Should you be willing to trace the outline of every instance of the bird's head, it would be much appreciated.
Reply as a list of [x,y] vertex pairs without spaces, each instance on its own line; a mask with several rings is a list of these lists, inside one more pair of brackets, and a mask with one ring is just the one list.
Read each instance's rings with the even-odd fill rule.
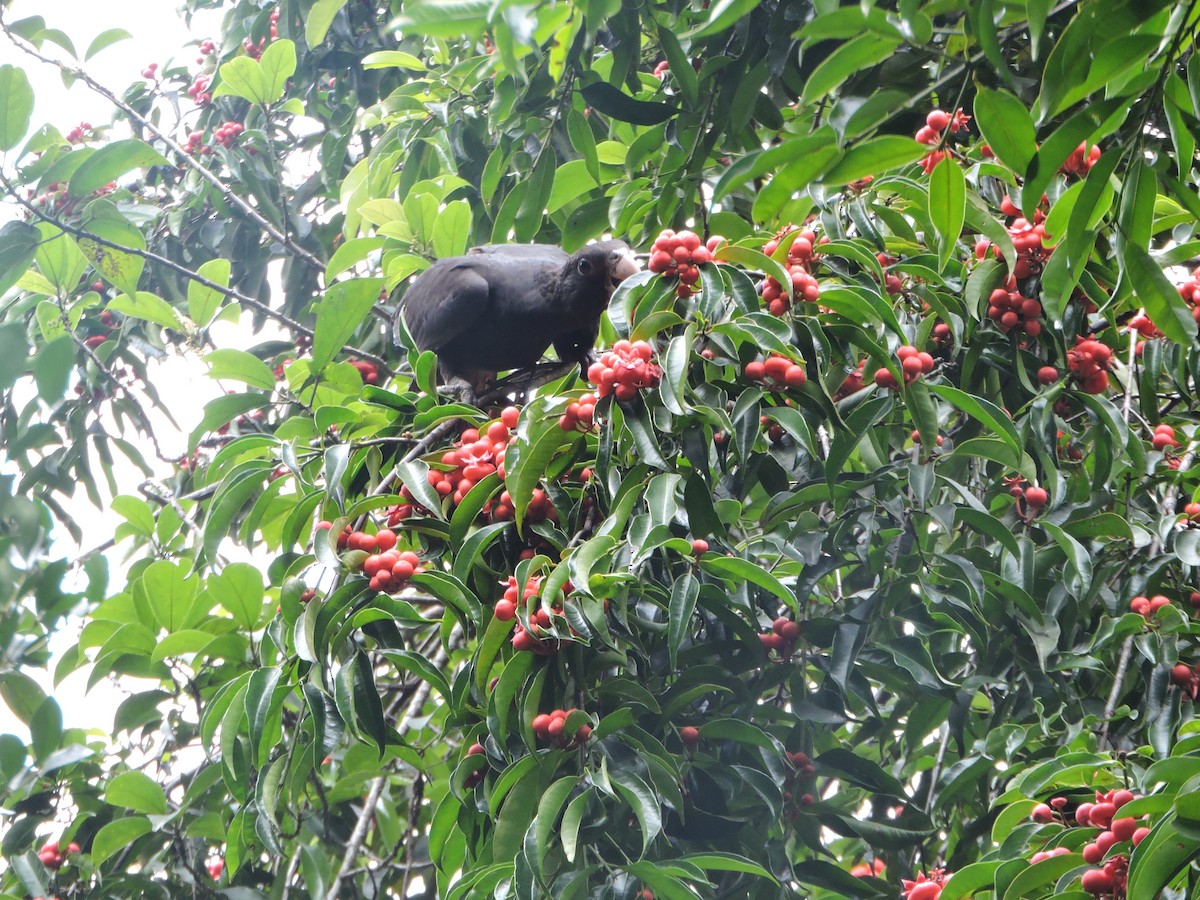
[[641,269],[624,241],[610,240],[587,245],[572,255],[564,267],[562,278],[566,290],[564,297],[602,295],[605,305],[621,282]]

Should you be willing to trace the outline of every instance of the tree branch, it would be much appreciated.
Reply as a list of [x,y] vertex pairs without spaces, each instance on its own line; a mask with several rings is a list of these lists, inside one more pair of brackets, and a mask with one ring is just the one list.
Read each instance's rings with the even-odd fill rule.
[[95,80],[85,71],[44,55],[13,33],[9,28],[0,11],[0,28],[13,44],[28,55],[46,64],[51,65],[79,80],[120,110],[132,121],[158,138],[187,166],[195,171],[206,181],[214,187],[235,207],[292,255],[319,271],[324,271],[326,265],[311,252],[297,245],[271,223],[250,203],[235,193],[214,173],[189,154],[177,143],[148,119],[118,97],[109,89]]

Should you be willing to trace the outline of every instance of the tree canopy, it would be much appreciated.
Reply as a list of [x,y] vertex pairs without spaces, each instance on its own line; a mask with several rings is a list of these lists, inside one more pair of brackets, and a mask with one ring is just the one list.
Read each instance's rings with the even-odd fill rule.
[[[1192,897],[1200,880],[1200,481],[1195,464],[1200,405],[1199,3],[1162,0],[896,0],[892,2],[349,0],[188,0],[183,13],[220,11],[222,29],[149,64],[129,86],[98,83],[88,60],[121,51],[125,30],[77,36],[65,22],[1,15],[0,224],[0,697],[25,730],[0,736],[2,897],[873,898]],[[532,382],[505,381],[475,404],[438,390],[436,354],[418,351],[396,313],[405,291],[433,261],[484,243],[557,244],[569,253],[599,239],[624,239],[645,263],[612,294],[591,368],[554,367]],[[111,734],[65,726],[59,701],[39,685],[79,671],[126,686]],[[48,69],[109,103],[109,122],[34,122],[30,71]],[[177,448],[166,434],[198,401],[156,374],[176,356],[199,362],[222,389]],[[65,556],[83,503],[107,509],[112,532]]]

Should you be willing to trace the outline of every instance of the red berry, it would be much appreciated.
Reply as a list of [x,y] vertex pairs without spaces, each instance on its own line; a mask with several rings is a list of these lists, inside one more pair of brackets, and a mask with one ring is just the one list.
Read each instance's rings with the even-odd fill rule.
[[693,726],[685,726],[680,729],[680,738],[684,745],[690,748],[694,748],[698,744],[700,737],[698,729]]

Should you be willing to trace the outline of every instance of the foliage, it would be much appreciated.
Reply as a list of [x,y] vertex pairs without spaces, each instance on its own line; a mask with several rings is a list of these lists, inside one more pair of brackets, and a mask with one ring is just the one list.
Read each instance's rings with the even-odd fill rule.
[[[957,897],[1082,897],[1101,818],[1061,814],[1126,786],[1150,836],[1109,850],[1129,863],[1116,897],[1194,896],[1200,841],[1196,716],[1200,540],[1198,300],[1196,139],[1200,134],[1199,4],[1158,0],[684,3],[283,0],[189,0],[223,12],[223,31],[116,94],[86,75],[88,57],[120,48],[121,31],[100,34],[82,54],[53,21],[3,21],[14,64],[0,65],[0,150],[9,221],[0,230],[0,364],[5,452],[0,694],[29,736],[2,735],[4,896],[458,897],[863,897],[926,896]],[[430,261],[487,241],[579,245],[611,233],[657,260],[614,293],[601,333],[608,352],[588,385],[572,372],[518,399],[476,408],[437,394],[434,360],[388,326],[404,288]],[[64,728],[60,706],[28,673],[49,666],[56,681],[79,669],[130,684],[112,735]],[[113,122],[68,131],[35,121],[27,69],[53,64],[111,101]],[[208,404],[182,455],[154,430],[195,401],[155,382],[158,360],[198,357],[228,392]],[[49,535],[74,534],[79,491],[120,518],[108,543],[76,560],[54,558]],[[614,396],[599,380],[646,354],[654,376]],[[223,321],[259,336],[247,350],[218,343]],[[49,639],[83,618],[78,643],[52,657]]]

